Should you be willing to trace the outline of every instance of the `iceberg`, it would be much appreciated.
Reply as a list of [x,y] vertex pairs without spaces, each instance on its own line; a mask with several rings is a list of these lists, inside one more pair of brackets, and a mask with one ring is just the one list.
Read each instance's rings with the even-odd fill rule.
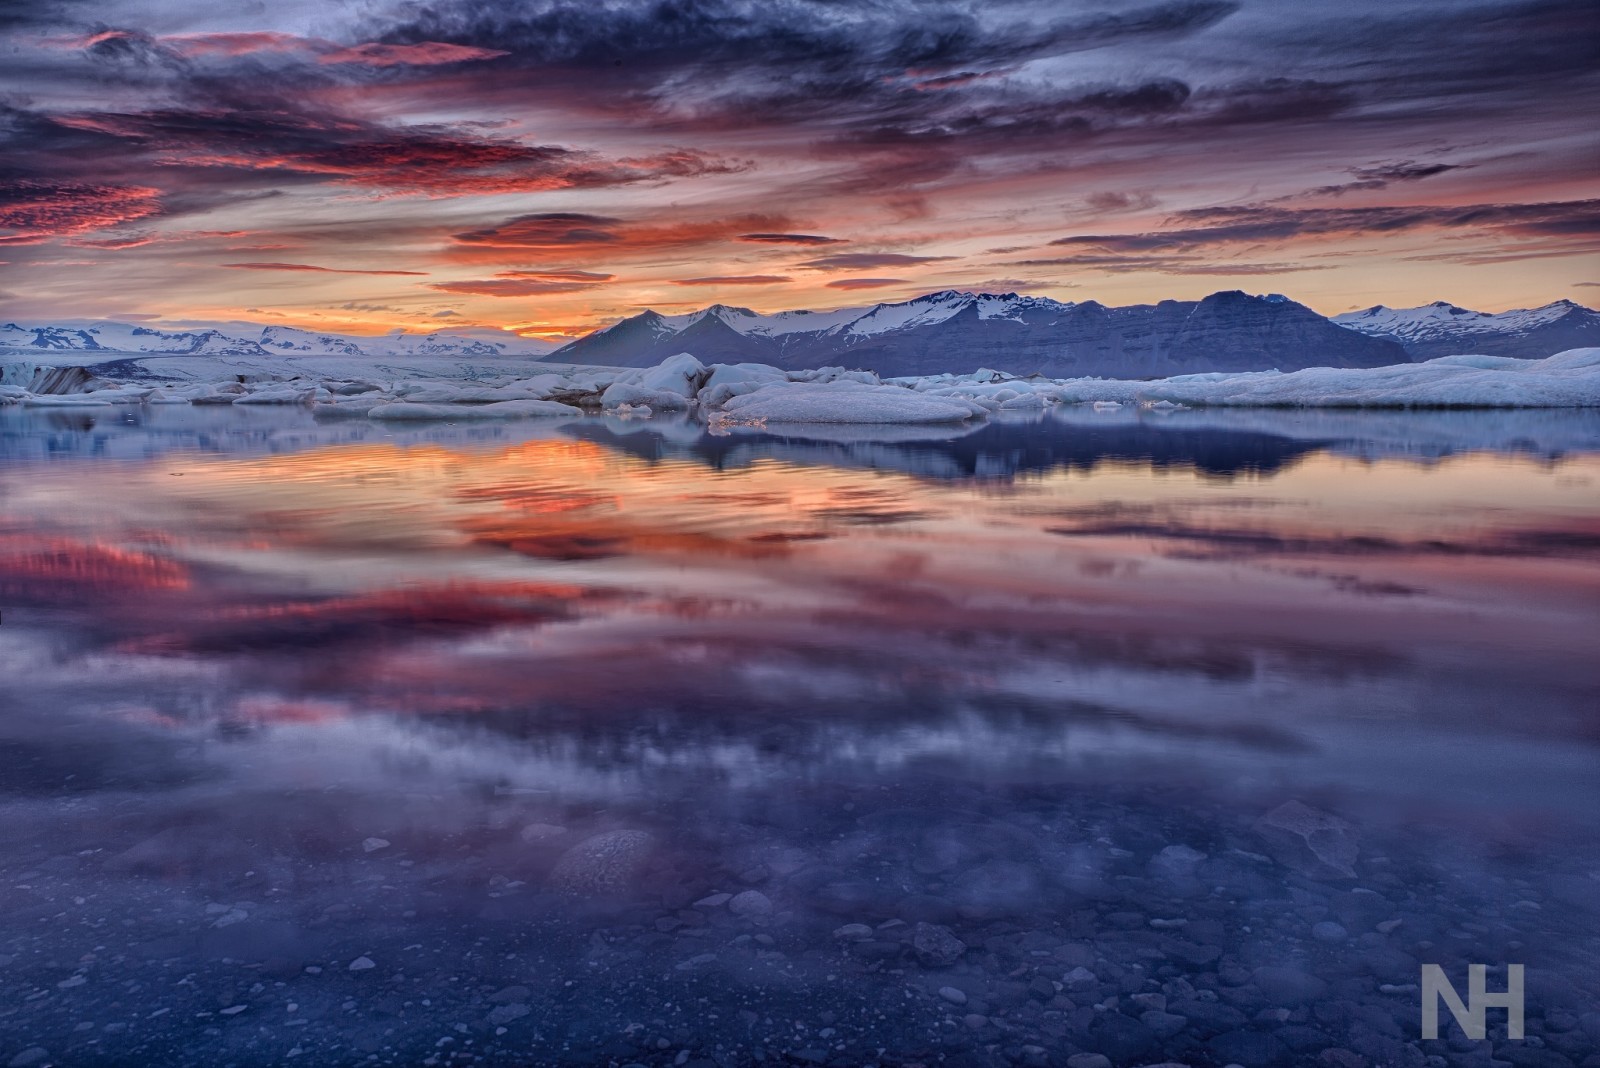
[[723,411],[739,421],[794,423],[883,423],[916,424],[957,423],[988,414],[983,406],[966,398],[928,396],[894,385],[870,386],[852,382],[827,383],[790,383],[769,385],[726,401]]

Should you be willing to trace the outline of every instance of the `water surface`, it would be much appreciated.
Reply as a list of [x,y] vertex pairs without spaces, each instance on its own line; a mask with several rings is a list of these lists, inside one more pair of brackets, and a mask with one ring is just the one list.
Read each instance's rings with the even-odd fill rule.
[[[620,421],[390,429],[287,410],[8,411],[0,423],[0,1060],[37,1048],[54,1064],[1062,1064],[1086,1051],[1126,1064],[1456,1064],[1581,1062],[1596,1051],[1600,878],[1600,684],[1593,650],[1600,614],[1600,417],[1590,413],[1097,413],[1078,411],[964,431],[845,428],[711,434],[692,422]],[[1509,1042],[1498,1013],[1487,1042],[1419,1040],[1419,964],[1440,963],[1464,992],[1467,962],[1527,965],[1529,1039]],[[1289,800],[1344,820],[1360,852],[1347,876],[1288,857],[1256,821]]]

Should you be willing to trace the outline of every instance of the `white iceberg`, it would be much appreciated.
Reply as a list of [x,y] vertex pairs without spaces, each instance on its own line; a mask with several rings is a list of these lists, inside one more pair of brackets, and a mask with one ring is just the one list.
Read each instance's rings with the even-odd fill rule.
[[1182,376],[1145,384],[1140,399],[1194,405],[1231,406],[1388,407],[1587,407],[1600,405],[1600,348],[1572,349],[1540,360],[1474,355],[1447,356],[1421,363],[1357,369],[1312,368],[1286,373],[1276,371]]
[[602,408],[611,409],[625,405],[636,406],[643,405],[655,410],[682,410],[688,408],[709,375],[709,371],[698,359],[687,353],[679,353],[666,359],[660,364],[624,374],[606,388],[601,397]]
[[928,424],[960,422],[987,414],[986,408],[966,398],[927,396],[899,386],[863,385],[849,380],[830,383],[790,383],[770,385],[728,400],[723,408],[727,415],[741,421],[759,421],[771,423],[873,423]]

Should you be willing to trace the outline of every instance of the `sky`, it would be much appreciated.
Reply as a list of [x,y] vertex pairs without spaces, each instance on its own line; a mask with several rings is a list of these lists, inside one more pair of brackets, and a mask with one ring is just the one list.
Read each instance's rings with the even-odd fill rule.
[[132,321],[247,320],[358,333],[491,326],[545,338],[581,333],[650,307],[670,314],[721,302],[766,311],[876,303],[943,289],[1010,291],[1117,305],[1199,297],[1221,289],[1284,293],[1325,313],[1444,300],[1487,311],[1600,297],[1600,5],[1588,0],[918,0],[145,0],[0,0],[0,321],[102,316]]

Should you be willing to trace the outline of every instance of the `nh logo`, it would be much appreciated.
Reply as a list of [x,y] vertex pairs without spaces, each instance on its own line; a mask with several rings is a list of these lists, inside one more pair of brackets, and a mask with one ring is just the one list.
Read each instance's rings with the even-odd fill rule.
[[1469,995],[1465,1005],[1439,965],[1425,964],[1421,965],[1422,1039],[1433,1040],[1439,1038],[1438,1015],[1438,1002],[1442,998],[1468,1039],[1481,1040],[1486,1037],[1486,1010],[1491,1007],[1505,1008],[1507,1012],[1507,1038],[1521,1041],[1524,1037],[1524,966],[1520,964],[1507,964],[1507,990],[1503,993],[1487,993],[1487,966],[1483,964],[1469,964]]

